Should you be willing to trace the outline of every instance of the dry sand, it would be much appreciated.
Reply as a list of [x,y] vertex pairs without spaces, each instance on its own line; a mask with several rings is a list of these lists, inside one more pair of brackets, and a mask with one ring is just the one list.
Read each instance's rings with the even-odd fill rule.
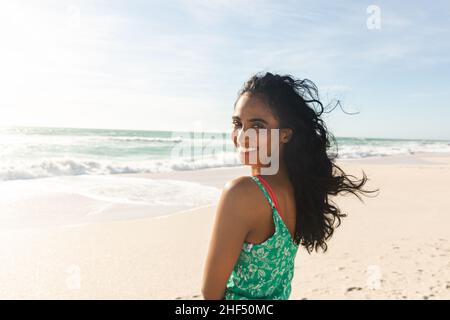
[[[365,198],[365,204],[352,197],[339,197],[337,202],[348,215],[329,243],[329,250],[325,253],[306,253],[304,249],[299,249],[290,299],[450,299],[450,211],[447,204],[450,194],[450,155],[423,154],[407,156],[339,162],[347,172],[360,176],[362,168],[370,178],[369,187],[379,187],[380,192],[377,198]],[[94,223],[80,226],[36,228],[0,231],[0,299],[28,298],[34,299],[201,299],[200,289],[203,267],[216,206],[212,205],[164,217]],[[236,176],[249,174],[248,168],[223,168],[160,174],[146,174],[139,177],[191,180],[221,188],[229,180]],[[24,204],[17,210],[27,210],[39,205],[39,210],[63,210],[68,212],[89,207],[89,201],[79,197],[58,194]],[[127,210],[127,207],[116,207],[111,210]]]

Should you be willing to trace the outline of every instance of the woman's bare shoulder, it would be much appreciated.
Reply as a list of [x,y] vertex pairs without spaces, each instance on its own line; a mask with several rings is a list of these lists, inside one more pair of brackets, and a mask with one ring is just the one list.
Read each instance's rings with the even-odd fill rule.
[[235,190],[239,189],[240,191],[244,190],[251,189],[251,186],[255,184],[252,180],[250,176],[240,176],[232,179],[226,182],[224,189],[230,189]]
[[248,197],[255,194],[258,190],[256,183],[252,180],[251,176],[240,176],[230,180],[225,184],[224,188],[224,192],[227,192],[239,199],[244,197]]
[[256,183],[252,180],[251,176],[241,176],[232,179],[225,184],[223,191],[224,196],[226,201],[230,201],[234,203],[237,208],[248,211],[247,216],[253,213],[257,213],[257,209],[260,205],[261,201],[264,197],[262,193]]

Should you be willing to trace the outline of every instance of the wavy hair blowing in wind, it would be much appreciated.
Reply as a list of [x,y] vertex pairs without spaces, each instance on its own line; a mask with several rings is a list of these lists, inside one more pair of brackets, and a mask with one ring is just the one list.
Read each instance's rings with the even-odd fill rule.
[[295,191],[296,211],[296,223],[295,242],[303,246],[310,252],[319,248],[326,252],[327,248],[326,241],[331,237],[336,227],[340,225],[342,217],[346,216],[333,202],[329,197],[341,194],[351,193],[361,199],[360,194],[375,192],[362,189],[367,180],[365,172],[359,181],[354,176],[346,174],[335,162],[338,154],[329,152],[332,145],[337,145],[335,138],[328,130],[321,116],[325,110],[324,106],[319,100],[318,90],[315,84],[308,79],[298,80],[289,75],[280,76],[268,72],[264,74],[256,74],[248,80],[238,94],[238,98],[245,93],[259,96],[264,99],[279,122],[279,128],[291,128],[293,132],[291,139],[286,145],[283,157],[287,167],[289,176]]

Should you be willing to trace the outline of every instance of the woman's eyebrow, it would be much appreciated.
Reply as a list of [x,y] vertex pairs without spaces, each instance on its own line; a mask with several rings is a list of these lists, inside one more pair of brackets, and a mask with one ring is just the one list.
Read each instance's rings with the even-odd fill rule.
[[[268,124],[268,122],[261,118],[253,118],[248,120],[251,122],[261,122],[265,124]],[[240,117],[236,116],[232,116],[232,120],[240,120]]]
[[268,122],[261,118],[253,118],[248,121],[255,122],[261,122],[265,124],[268,124]]

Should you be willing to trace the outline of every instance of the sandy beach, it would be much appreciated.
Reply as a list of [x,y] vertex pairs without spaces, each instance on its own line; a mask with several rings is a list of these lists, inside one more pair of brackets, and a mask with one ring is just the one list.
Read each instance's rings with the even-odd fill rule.
[[[370,179],[368,187],[381,189],[376,198],[364,198],[364,204],[354,197],[339,197],[336,201],[347,215],[329,243],[329,251],[309,254],[303,249],[299,249],[290,299],[450,299],[450,211],[446,202],[450,194],[450,154],[425,154],[342,161],[338,163],[348,172],[360,177],[363,169]],[[181,212],[153,217],[111,221],[98,221],[84,224],[0,229],[0,299],[202,299],[200,290],[203,267],[216,206],[212,204]],[[0,207],[0,210],[15,210],[19,213],[29,210],[40,212],[53,211],[68,216],[96,205],[89,198],[62,192],[54,192],[42,197],[36,197],[13,208]],[[220,189],[229,179],[250,173],[248,168],[227,168],[147,174],[123,174],[118,176],[192,181]],[[138,206],[115,205],[103,213],[121,213],[125,217],[128,210],[139,210]]]

